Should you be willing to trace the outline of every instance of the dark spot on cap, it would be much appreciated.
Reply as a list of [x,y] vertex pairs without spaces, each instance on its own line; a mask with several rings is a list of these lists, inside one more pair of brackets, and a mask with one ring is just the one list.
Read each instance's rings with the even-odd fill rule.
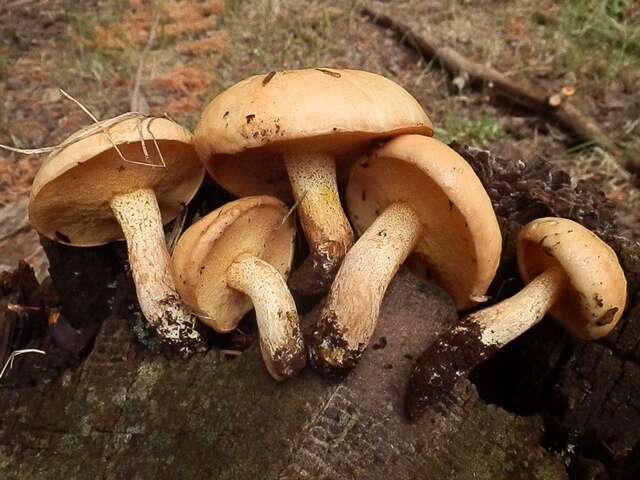
[[598,307],[603,307],[604,303],[603,299],[601,295],[597,293],[596,292],[593,296],[593,298],[595,302]]
[[223,114],[222,118],[225,119],[227,118],[230,112],[228,111],[227,111]]
[[278,72],[274,71],[271,71],[266,75],[262,81],[262,85],[265,86],[271,81],[276,74]]
[[393,365],[389,363],[383,365],[383,368],[388,370],[393,368]]
[[254,114],[250,114],[245,116],[247,125],[248,124],[252,122],[255,119],[256,115]]
[[122,165],[121,165],[117,167],[117,170],[120,172],[122,172],[126,170],[126,168]]
[[596,322],[597,327],[598,326],[604,326],[609,324],[613,321],[615,316],[618,311],[618,307],[613,307],[605,312]]
[[369,167],[369,163],[367,162],[363,162],[360,166],[363,168],[367,168]]
[[327,75],[331,76],[335,78],[341,78],[341,74],[340,73],[325,69],[320,68],[316,68],[316,70]]
[[55,232],[55,236],[58,240],[62,242],[71,243],[71,241],[69,237],[61,232],[56,230]]
[[448,200],[449,210],[451,211],[453,209],[453,205],[454,205],[452,201],[450,200]]

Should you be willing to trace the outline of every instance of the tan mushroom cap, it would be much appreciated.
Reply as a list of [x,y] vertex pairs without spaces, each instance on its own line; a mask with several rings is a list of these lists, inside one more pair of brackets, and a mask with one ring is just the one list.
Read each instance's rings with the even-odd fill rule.
[[250,298],[226,285],[226,270],[240,254],[252,254],[270,264],[286,278],[290,270],[294,252],[295,226],[291,216],[283,222],[288,212],[287,207],[279,200],[266,196],[255,196],[242,198],[218,208],[187,229],[178,242],[172,257],[178,292],[186,303],[192,307],[205,323],[220,333],[229,332],[235,328],[243,316],[253,308]]
[[195,131],[195,147],[213,178],[225,188],[237,196],[257,194],[271,194],[283,199],[290,199],[289,180],[281,157],[282,153],[299,149],[330,153],[339,161],[340,156],[363,148],[373,139],[408,133],[433,134],[432,124],[419,103],[404,89],[393,81],[379,75],[362,71],[317,68],[279,72],[253,76],[233,86],[216,97],[206,108]]
[[569,291],[550,309],[550,315],[560,322],[567,330],[580,339],[587,340],[597,339],[606,335],[613,329],[624,311],[626,300],[626,279],[615,252],[595,234],[576,222],[561,218],[542,218],[529,223],[519,234],[517,249],[518,264],[523,280],[527,283],[548,268],[559,265],[567,275],[570,285]]
[[[113,215],[109,203],[114,196],[144,188],[154,188],[161,211],[163,223],[171,221],[192,198],[202,182],[204,171],[193,146],[191,133],[176,123],[164,118],[129,118],[115,124],[108,129],[111,138],[128,160],[162,165],[153,140],[155,137],[167,167],[158,167],[134,164],[121,159],[108,137],[93,125],[79,131],[70,137],[68,141],[77,140],[61,150],[53,152],[44,162],[34,180],[31,192],[29,211],[30,223],[45,237],[76,246],[95,246],[122,239],[122,230]],[[141,133],[151,160],[145,159],[142,147]]]
[[458,309],[466,309],[481,300],[495,275],[499,263],[502,241],[498,223],[489,198],[479,179],[467,162],[454,151],[436,139],[417,135],[407,135],[392,139],[385,146],[360,159],[352,168],[347,189],[347,208],[355,228],[361,234],[390,203],[401,202],[411,205],[420,218],[424,230],[408,262],[411,269],[420,276],[434,280],[452,295]]

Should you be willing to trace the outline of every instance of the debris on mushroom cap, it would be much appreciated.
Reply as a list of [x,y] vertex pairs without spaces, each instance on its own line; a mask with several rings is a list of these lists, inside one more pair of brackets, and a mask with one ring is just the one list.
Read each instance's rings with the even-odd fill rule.
[[233,86],[212,100],[202,115],[195,132],[196,150],[212,177],[223,187],[238,196],[269,194],[286,201],[294,200],[299,203],[298,214],[310,251],[309,256],[290,278],[291,289],[303,296],[312,296],[326,292],[346,252],[353,243],[353,232],[339,200],[337,167],[362,151],[374,140],[407,133],[433,134],[430,120],[415,99],[399,85],[381,76],[363,71],[320,68],[279,72],[251,77]]
[[518,265],[523,280],[527,283],[549,266],[559,265],[568,277],[571,291],[562,300],[552,307],[549,313],[574,335],[582,340],[592,340],[606,335],[615,327],[625,308],[627,284],[625,276],[614,251],[604,242],[592,232],[576,222],[567,219],[550,217],[538,219],[528,224],[522,229],[518,238]]
[[290,197],[289,184],[280,153],[293,150],[322,151],[336,156],[361,149],[374,139],[408,133],[433,134],[432,123],[416,100],[404,89],[394,82],[379,75],[363,71],[330,69],[302,69],[253,76],[233,86],[212,100],[203,113],[195,131],[195,143],[198,153],[215,180],[235,195],[271,194],[287,201]]
[[265,196],[244,197],[229,203],[213,211],[189,227],[180,238],[173,253],[172,259],[177,289],[184,301],[190,305],[203,322],[218,332],[225,333],[234,329],[244,315],[253,308],[249,298],[236,290],[228,287],[225,272],[240,254],[251,254],[261,258],[274,267],[286,278],[290,270],[294,252],[294,238],[295,228],[291,217],[284,220],[288,210],[285,204],[274,198]]
[[352,168],[346,192],[346,203],[350,218],[356,230],[362,234],[387,206],[395,202],[404,202],[412,206],[421,219],[423,230],[421,237],[408,261],[409,267],[420,276],[440,284],[452,295],[459,310],[469,308],[483,299],[498,267],[502,245],[502,238],[497,220],[487,193],[471,167],[454,151],[437,139],[416,135],[404,135],[391,140],[385,145],[359,160]]
[[[93,125],[77,132],[68,139],[65,147],[52,153],[45,161],[34,179],[30,197],[29,218],[34,228],[47,238],[76,246],[95,246],[123,239],[122,231],[114,217],[108,202],[117,194],[130,192],[139,188],[153,188],[157,196],[164,224],[171,221],[193,197],[202,182],[204,170],[195,152],[190,132],[174,122],[163,118],[129,118],[115,123],[108,121],[101,122],[110,135]],[[121,158],[114,144],[125,158]]]

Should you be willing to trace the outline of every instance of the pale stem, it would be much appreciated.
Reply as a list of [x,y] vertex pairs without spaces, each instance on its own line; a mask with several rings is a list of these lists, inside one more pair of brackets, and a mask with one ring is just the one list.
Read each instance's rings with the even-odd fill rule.
[[414,248],[421,232],[422,228],[418,215],[411,207],[403,203],[394,203],[387,207],[358,240],[345,257],[329,293],[314,340],[314,350],[311,355],[317,366],[331,368],[351,368],[365,349],[374,331],[383,297],[389,284],[404,261]]
[[306,354],[295,303],[280,272],[268,263],[250,254],[244,254],[235,259],[227,270],[226,277],[228,286],[249,296],[255,309],[263,358],[268,371],[277,381],[295,376],[306,364]]
[[515,295],[495,305],[479,311],[466,317],[470,322],[478,324],[481,330],[481,338],[482,343],[500,348],[519,336],[541,320],[556,302],[562,293],[567,283],[567,277],[560,267],[553,267],[546,270],[535,278],[519,292]]
[[176,347],[185,355],[196,349],[203,347],[201,336],[195,329],[195,318],[181,300],[176,290],[171,269],[170,259],[166,246],[160,211],[153,189],[146,188],[115,196],[110,203],[111,208],[122,229],[127,243],[129,261],[141,310],[146,319],[163,341]]
[[[301,286],[300,290],[317,290],[302,293],[311,294],[326,291],[344,256],[353,243],[353,231],[341,205],[337,182],[335,161],[332,156],[321,153],[296,153],[285,155],[284,160],[296,202],[299,202],[298,212],[311,253],[309,260],[312,264],[314,279],[300,278],[300,282],[309,284],[316,282],[317,286]],[[309,275],[308,269],[301,269],[305,275]]]

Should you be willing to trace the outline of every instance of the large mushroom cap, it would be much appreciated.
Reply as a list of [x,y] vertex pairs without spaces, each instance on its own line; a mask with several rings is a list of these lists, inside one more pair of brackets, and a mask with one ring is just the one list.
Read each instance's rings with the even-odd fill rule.
[[501,250],[501,234],[489,197],[471,167],[454,151],[438,140],[418,135],[405,135],[391,140],[385,146],[362,158],[352,167],[346,193],[347,207],[354,226],[359,233],[363,232],[390,203],[402,202],[411,206],[419,216],[423,227],[421,236],[409,261],[409,266],[419,275],[433,280],[445,288],[453,297],[458,309],[469,308],[483,297],[497,271]]
[[561,218],[541,218],[526,225],[521,231],[518,238],[517,253],[519,269],[523,279],[527,283],[548,268],[559,265],[568,277],[570,288],[552,308],[549,313],[575,336],[584,340],[596,339],[606,335],[613,329],[624,311],[626,300],[626,281],[624,273],[613,250],[592,232],[576,222]]
[[363,148],[372,139],[408,133],[432,134],[432,123],[416,100],[398,84],[377,74],[355,70],[319,69],[286,71],[254,76],[235,85],[216,97],[205,110],[195,131],[195,142],[198,153],[215,180],[235,195],[270,194],[286,200],[290,195],[289,181],[280,154],[298,149],[331,153],[337,156]]
[[251,301],[247,296],[229,287],[226,282],[226,271],[234,260],[242,254],[252,254],[270,264],[286,278],[293,260],[295,227],[291,217],[285,218],[288,212],[287,207],[276,198],[265,196],[255,196],[236,200],[215,210],[187,229],[180,239],[173,253],[173,264],[177,289],[184,301],[192,307],[204,322],[220,333],[232,331],[244,315],[252,309]]
[[[127,118],[108,127],[109,136],[129,162],[122,159],[105,133],[95,124],[75,133],[67,140],[68,146],[52,153],[45,161],[35,177],[31,192],[29,211],[30,223],[45,237],[76,246],[95,246],[122,239],[122,231],[111,210],[109,202],[116,195],[130,192],[142,188],[153,188],[161,210],[163,223],[171,221],[195,194],[202,181],[204,170],[195,152],[190,132],[174,122],[163,118]],[[161,152],[165,163],[163,168],[155,145],[154,138]],[[145,159],[141,138],[145,139],[145,144],[150,160]],[[134,164],[129,161],[152,163],[156,166]]]

